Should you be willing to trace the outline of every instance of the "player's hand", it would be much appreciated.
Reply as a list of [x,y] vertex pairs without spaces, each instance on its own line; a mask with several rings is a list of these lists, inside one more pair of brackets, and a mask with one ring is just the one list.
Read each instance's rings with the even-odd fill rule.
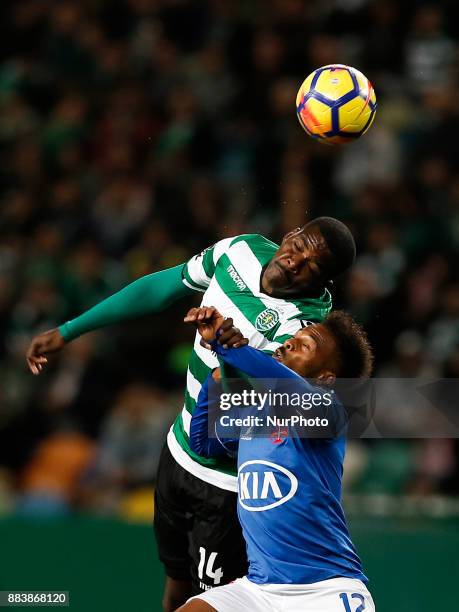
[[233,318],[226,318],[223,322],[217,331],[217,338],[219,343],[225,348],[238,348],[248,344],[248,340],[243,335],[241,331],[233,326]]
[[200,307],[190,309],[184,319],[185,323],[190,323],[195,325],[205,344],[207,344],[215,339],[217,330],[218,330],[224,321],[223,315],[214,307]]
[[195,324],[202,338],[201,344],[206,348],[211,348],[210,343],[217,337],[220,344],[224,345],[225,348],[236,348],[244,345],[248,343],[239,330],[233,327],[233,321],[231,318],[225,319],[221,313],[214,307],[202,307],[198,308],[191,308],[184,319],[185,322]]
[[46,364],[47,362],[47,355],[57,352],[63,348],[65,344],[64,338],[63,337],[57,328],[55,328],[34,337],[31,342],[27,351],[26,356],[27,363],[29,368],[34,375],[38,375]]

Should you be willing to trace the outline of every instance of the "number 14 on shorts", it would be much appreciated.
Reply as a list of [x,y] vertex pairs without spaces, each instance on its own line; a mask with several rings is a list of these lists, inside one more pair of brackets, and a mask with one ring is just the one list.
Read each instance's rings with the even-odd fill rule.
[[[365,609],[365,600],[363,596],[359,593],[353,593],[349,596],[348,594],[343,592],[339,596],[343,603],[345,612],[363,612]],[[351,606],[350,599],[354,605]],[[355,607],[356,603],[359,606]]]
[[205,564],[206,566],[206,577],[213,579],[215,585],[219,585],[223,576],[223,571],[221,567],[214,570],[215,561],[218,553],[216,552],[211,552],[208,557],[206,565],[206,549],[200,546],[199,550],[200,556],[200,560],[198,568],[198,575],[201,581],[203,579],[204,569]]

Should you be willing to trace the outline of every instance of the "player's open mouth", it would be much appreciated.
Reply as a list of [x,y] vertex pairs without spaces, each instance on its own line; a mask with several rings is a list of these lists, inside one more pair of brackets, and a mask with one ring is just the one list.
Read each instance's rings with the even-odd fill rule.
[[283,357],[280,349],[278,348],[274,351],[273,356],[273,358],[279,361],[282,361],[283,359]]

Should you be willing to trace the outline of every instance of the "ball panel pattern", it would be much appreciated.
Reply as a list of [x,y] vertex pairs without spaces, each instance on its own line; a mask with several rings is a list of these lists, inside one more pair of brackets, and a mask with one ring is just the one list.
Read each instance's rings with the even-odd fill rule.
[[337,101],[346,94],[354,90],[355,88],[354,82],[349,71],[343,68],[339,68],[335,70],[331,69],[323,70],[319,75],[315,86],[315,90],[323,95],[330,100]]
[[304,130],[313,137],[329,144],[346,143],[356,139],[367,131],[373,122],[377,105],[375,93],[371,84],[362,73],[354,68],[339,64],[322,67],[310,74],[302,84],[298,92],[296,101],[298,118]]

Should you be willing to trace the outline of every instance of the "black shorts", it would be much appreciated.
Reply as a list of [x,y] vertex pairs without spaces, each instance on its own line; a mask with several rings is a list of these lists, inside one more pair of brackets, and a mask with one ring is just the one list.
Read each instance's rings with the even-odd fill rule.
[[246,547],[237,515],[237,494],[209,484],[194,476],[180,466],[172,456],[166,444],[162,452],[159,465],[155,495],[155,510],[154,525],[160,560],[164,564],[167,576],[179,580],[191,580],[193,594],[197,594],[216,586],[226,584],[247,573]]

